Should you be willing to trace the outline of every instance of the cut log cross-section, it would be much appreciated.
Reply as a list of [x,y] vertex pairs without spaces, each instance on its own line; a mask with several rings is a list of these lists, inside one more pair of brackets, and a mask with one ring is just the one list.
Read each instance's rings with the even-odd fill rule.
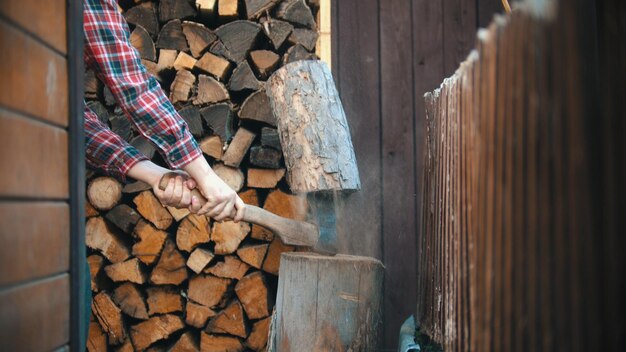
[[99,210],[108,210],[112,208],[120,201],[122,193],[122,185],[116,180],[111,177],[98,177],[89,183],[87,190],[87,196],[91,205],[92,205]]
[[188,297],[193,301],[203,305],[209,308],[212,308],[221,304],[225,300],[230,285],[232,281],[230,279],[220,278],[209,275],[199,275],[189,279],[189,284]]
[[257,121],[276,127],[276,120],[273,114],[268,97],[264,90],[259,90],[250,95],[242,104],[239,114],[239,118],[243,120]]
[[104,269],[108,277],[115,282],[130,282],[138,284],[142,284],[146,282],[146,275],[141,266],[140,262],[138,258],[134,258],[127,261],[113,264],[105,267]]
[[212,53],[206,52],[198,61],[195,67],[199,70],[206,73],[210,74],[221,81],[224,81],[230,70],[231,65],[229,61]]
[[134,202],[137,207],[137,211],[146,219],[152,223],[157,228],[161,230],[165,230],[172,224],[173,220],[172,216],[167,210],[157,199],[151,191],[144,191],[134,198]]
[[186,21],[182,23],[182,30],[187,40],[192,56],[198,59],[203,53],[218,37],[210,30],[203,25],[198,23]]
[[196,79],[194,75],[190,72],[184,69],[178,70],[175,78],[171,85],[170,91],[170,99],[174,104],[178,102],[188,102],[191,91]]
[[129,9],[124,14],[126,21],[130,24],[143,27],[152,37],[156,38],[159,31],[159,26],[155,8],[153,2],[145,2]]
[[87,221],[85,231],[86,235],[85,242],[88,247],[100,251],[110,262],[115,263],[121,262],[129,258],[130,254],[128,249],[124,243],[110,230],[102,217],[93,217]]
[[260,270],[269,245],[267,244],[260,244],[258,245],[252,245],[241,247],[237,250],[237,255],[246,263]]
[[259,17],[263,14],[270,10],[279,0],[245,0],[246,10],[246,17],[251,20]]
[[186,313],[185,315],[186,319],[186,323],[191,326],[198,328],[204,328],[209,318],[215,316],[216,314],[213,310],[205,306],[188,301],[186,305]]
[[164,315],[155,316],[145,321],[131,327],[130,335],[135,349],[140,351],[144,350],[154,343],[158,341],[166,339],[171,335],[184,328],[184,323],[181,318],[175,315],[168,314]]
[[229,99],[229,96],[228,92],[221,82],[219,82],[213,78],[206,75],[199,75],[198,80],[198,88],[197,95],[193,101],[193,104],[196,105],[209,104],[221,102]]
[[248,187],[270,189],[276,187],[279,181],[284,178],[285,172],[285,168],[277,169],[263,169],[249,168],[248,171],[247,183]]
[[195,17],[196,13],[195,9],[189,1],[169,0],[159,0],[159,18],[161,22],[166,22],[170,20],[177,19],[185,19]]
[[228,186],[236,192],[240,191],[243,187],[245,178],[243,172],[239,169],[235,167],[226,166],[220,163],[218,163],[213,166],[214,171],[218,177],[224,181]]
[[212,241],[215,242],[215,253],[221,255],[234,253],[237,249],[242,240],[246,237],[250,230],[250,225],[243,222],[236,223],[232,221],[226,221],[221,223],[216,222],[213,226],[212,235]]
[[116,345],[122,343],[126,338],[126,332],[122,318],[121,310],[117,307],[109,295],[103,292],[102,292],[93,297],[92,310],[100,325],[111,341]]
[[216,33],[232,57],[233,61],[240,62],[245,59],[249,52],[255,45],[262,29],[260,25],[251,21],[237,20],[226,24],[216,29]]
[[198,275],[213,259],[215,255],[210,251],[206,249],[200,248],[196,248],[190,255],[187,261],[187,266]]
[[132,254],[145,264],[150,265],[154,263],[158,259],[167,237],[167,233],[161,230],[156,229],[152,225],[145,221],[141,220],[135,228],[134,235],[138,239],[132,247]]
[[250,266],[233,255],[228,255],[224,257],[224,261],[216,263],[215,265],[206,269],[205,272],[213,275],[219,277],[239,280],[243,277],[250,267]]
[[210,239],[210,230],[209,221],[206,216],[202,215],[191,214],[184,219],[179,226],[176,236],[176,244],[179,249],[187,252],[191,252],[199,245],[208,243]]
[[156,50],[155,45],[148,31],[142,27],[138,25],[133,31],[130,36],[129,40],[132,45],[136,48],[139,53],[141,58],[149,61],[156,62]]
[[175,60],[173,65],[176,70],[183,70],[181,69],[191,70],[193,69],[197,61],[196,59],[184,52],[180,52],[177,56],[176,60]]
[[217,160],[221,160],[223,153],[223,144],[220,135],[213,135],[215,136],[210,136],[204,139],[199,142],[200,148],[203,152],[205,154]]
[[225,334],[229,334],[243,338],[247,337],[247,327],[245,323],[242,305],[236,300],[225,309],[219,313],[209,321],[205,330],[210,333]]
[[258,271],[243,277],[237,284],[235,288],[235,291],[249,319],[257,319],[264,318],[270,315],[272,302],[270,297],[268,287],[262,272]]
[[186,39],[182,30],[181,21],[177,19],[167,22],[163,27],[160,32],[157,40],[156,47],[160,49],[170,49],[187,52],[189,49]]
[[126,282],[119,286],[114,291],[113,299],[124,313],[134,318],[145,320],[149,318],[148,313],[144,299],[138,287],[132,283]]
[[274,70],[278,65],[280,61],[280,56],[273,52],[268,50],[259,50],[250,52],[250,56],[255,68],[261,78],[267,78]]
[[233,135],[233,115],[232,107],[226,103],[219,103],[221,104],[216,104],[200,109],[201,116],[210,129],[221,138],[222,142],[230,141]]
[[233,71],[228,84],[228,88],[232,91],[238,92],[246,90],[257,90],[261,89],[262,85],[258,80],[255,75],[247,61],[241,61]]
[[158,262],[152,272],[150,278],[150,282],[157,285],[165,285],[169,284],[174,285],[178,285],[185,281],[188,276],[185,258],[178,252],[174,243],[169,240],[167,240]]
[[251,148],[250,159],[250,163],[255,166],[263,168],[278,169],[281,167],[281,161],[283,157],[282,152],[271,148],[260,146],[255,146]]
[[183,308],[183,299],[179,291],[169,286],[164,286],[160,287],[151,287],[146,290],[148,295],[147,302],[149,311],[149,315],[161,314],[178,312],[182,312]]

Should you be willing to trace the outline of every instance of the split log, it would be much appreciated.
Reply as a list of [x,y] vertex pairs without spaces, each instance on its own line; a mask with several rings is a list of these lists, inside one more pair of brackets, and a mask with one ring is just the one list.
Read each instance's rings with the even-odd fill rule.
[[225,165],[235,167],[239,167],[240,164],[247,152],[255,138],[256,134],[246,128],[240,127],[237,131],[234,137],[225,153],[223,157],[223,161]]
[[[108,124],[109,116],[109,112],[105,106],[99,101],[88,101],[87,106],[91,111],[95,113],[100,121],[104,124]],[[94,79],[98,82],[100,81],[94,76]],[[89,71],[92,72],[94,71]]]
[[146,219],[156,226],[155,227],[161,230],[167,229],[172,223],[173,219],[171,215],[157,199],[151,191],[143,191],[133,199],[133,201],[137,207],[137,211]]
[[161,81],[163,79],[162,78],[159,73],[158,64],[155,62],[143,59],[141,59],[141,63],[146,69],[148,73],[154,77],[157,81]]
[[204,132],[202,124],[202,120],[200,115],[199,110],[196,106],[186,106],[179,110],[178,112],[183,119],[187,123],[189,130],[195,138],[199,138],[204,135]]
[[97,321],[91,321],[89,325],[88,338],[86,342],[87,346],[87,352],[107,352],[107,337],[100,325]]
[[232,55],[224,45],[220,39],[219,38],[210,46],[208,51],[218,56],[223,57],[227,59],[232,62],[236,62],[235,58]]
[[168,206],[166,206],[166,208],[170,213],[173,217],[176,222],[180,222],[183,219],[190,214],[190,213],[189,209],[185,208],[179,208]]
[[280,180],[282,180],[285,174],[285,169],[264,169],[248,168],[247,185],[248,187],[257,188],[263,188],[268,189],[275,188]]
[[149,61],[156,62],[156,50],[155,45],[149,33],[146,29],[141,26],[137,25],[130,35],[129,40],[132,46],[137,49],[141,58]]
[[222,305],[228,297],[227,296],[232,280],[208,275],[199,275],[190,279],[189,282],[188,297],[193,301],[210,308]]
[[269,273],[274,275],[278,275],[280,267],[280,259],[282,254],[286,252],[291,252],[295,250],[295,247],[293,246],[284,245],[279,238],[275,237],[270,244],[268,250],[266,257],[263,263],[262,270]]
[[358,346],[358,350],[369,351],[379,350],[378,339],[382,315],[382,288],[384,268],[381,262],[372,258],[342,255],[324,256],[301,252],[283,255],[280,272],[276,308],[276,324],[272,326],[275,345],[286,351],[315,350],[345,351]]
[[97,210],[108,210],[117,205],[121,198],[122,186],[118,181],[111,177],[98,177],[91,181],[87,189],[87,196],[90,202]]
[[135,182],[127,184],[123,187],[122,192],[128,194],[138,193],[143,191],[152,189],[152,186],[144,182],[140,181],[135,181]]
[[194,75],[190,71],[184,70],[177,70],[176,76],[170,87],[170,99],[172,103],[183,102],[187,102],[189,98],[191,91],[196,79]]
[[307,27],[311,29],[316,29],[316,25],[315,20],[312,14],[311,10],[304,0],[286,0],[279,4],[276,10],[276,17],[297,25],[303,26]]
[[215,316],[216,314],[213,310],[205,306],[201,305],[188,301],[186,305],[186,318],[185,322],[189,325],[200,329],[204,328],[209,318]]
[[174,69],[179,70],[186,69],[191,71],[195,65],[197,61],[196,59],[184,52],[179,52],[176,59],[173,64],[174,68]]
[[229,95],[228,92],[222,83],[209,76],[200,74],[198,77],[198,85],[197,96],[193,99],[193,105],[209,104],[221,102],[229,99]]
[[203,25],[198,23],[186,21],[182,23],[182,29],[187,41],[190,50],[193,57],[198,58],[202,55],[205,50],[217,39],[217,36],[210,30]]
[[196,13],[195,9],[188,1],[172,0],[159,0],[159,19],[161,22],[165,22],[176,19],[180,20],[195,17]]
[[150,316],[157,314],[162,314],[178,312],[183,312],[183,303],[180,291],[171,287],[151,287],[146,290],[148,296],[147,300],[148,308],[148,312]]
[[[84,93],[86,99],[97,99],[98,95],[99,87],[100,84],[93,70],[86,70],[84,77]],[[99,101],[94,101],[92,102],[88,102],[87,105],[93,112],[92,104],[103,106]]]
[[287,182],[293,192],[301,193],[324,190],[360,190],[360,183],[356,160],[347,121],[330,70],[326,64],[320,61],[301,61],[283,67],[274,73],[268,81],[267,92],[277,123],[282,146],[289,151],[299,151],[285,154],[285,163],[287,167]]
[[158,259],[167,238],[167,233],[157,229],[146,221],[140,220],[136,226],[134,232],[134,236],[138,239],[132,247],[132,254],[146,265],[151,265]]
[[99,292],[99,287],[98,282],[100,281],[100,277],[104,266],[104,259],[101,255],[94,254],[87,257],[87,262],[89,266],[90,275],[91,281],[90,285],[93,292]]
[[193,271],[198,274],[212,261],[215,256],[212,252],[206,249],[200,248],[196,248],[190,255],[187,261],[187,266]]
[[88,247],[92,249],[97,250],[112,263],[116,263],[121,262],[129,258],[130,254],[128,249],[125,245],[107,226],[104,220],[100,217],[93,217],[87,221],[85,231],[85,242]]
[[257,271],[242,278],[237,284],[235,288],[235,292],[245,311],[248,318],[253,320],[267,317],[271,314],[272,304],[273,303],[269,293],[268,287],[262,272]]
[[259,206],[259,200],[258,195],[256,190],[252,189],[249,189],[245,191],[238,194],[244,203],[248,205]]
[[181,336],[173,346],[168,350],[171,352],[195,352],[199,351],[199,344],[193,336],[191,332],[186,332]]
[[213,227],[211,240],[215,243],[215,253],[221,255],[234,253],[243,239],[245,238],[250,231],[250,225],[244,222],[236,223],[232,221],[225,221],[221,223],[215,222]]
[[244,352],[244,347],[239,338],[234,337],[219,335],[212,335],[204,333],[201,333],[201,352]]
[[197,246],[210,242],[210,225],[208,217],[204,215],[189,214],[179,225],[176,235],[176,244],[179,249],[188,252],[192,252]]
[[122,318],[121,310],[117,307],[109,295],[103,292],[102,292],[93,297],[92,308],[93,314],[97,319],[104,332],[108,335],[109,342],[115,345],[121,344],[126,338],[126,332]]
[[[109,116],[109,123],[113,132],[118,135],[123,139],[128,142],[132,139],[133,135],[133,130],[130,122],[121,112]],[[111,105],[116,104],[114,99]]]
[[252,20],[257,18],[264,14],[268,11],[272,9],[272,8],[279,0],[245,0],[246,10],[246,15],[247,19]]
[[186,268],[186,263],[185,259],[177,250],[174,243],[169,240],[167,240],[158,262],[152,272],[150,278],[150,282],[157,285],[165,285],[169,284],[174,285],[178,285],[187,280],[188,274]]
[[134,258],[124,262],[116,263],[106,266],[104,269],[108,277],[115,282],[130,282],[138,284],[142,284],[146,282],[146,275],[141,266],[139,259]]
[[162,28],[160,32],[156,43],[156,47],[160,49],[171,49],[179,51],[188,51],[189,49],[186,39],[182,30],[181,20],[176,19],[168,22]]
[[225,309],[209,320],[205,331],[209,333],[224,334],[229,334],[245,338],[247,337],[247,328],[244,317],[242,306],[236,299]]
[[258,80],[254,74],[247,61],[241,61],[234,70],[231,76],[229,81],[228,88],[232,91],[238,92],[246,90],[258,90],[262,88],[262,84]]
[[156,151],[156,147],[142,135],[138,135],[131,140],[130,143],[133,146],[142,154],[151,159],[154,157]]
[[290,23],[283,21],[272,19],[265,22],[264,25],[264,30],[266,35],[270,40],[274,48],[274,49],[278,50],[288,38],[292,32],[294,28]]
[[272,112],[269,99],[264,90],[260,90],[251,94],[242,104],[238,115],[241,120],[249,120],[261,122],[276,127],[276,120]]
[[239,0],[218,0],[218,15],[222,21],[227,21],[238,17],[238,10],[239,12],[238,4]]
[[125,233],[130,234],[133,230],[137,223],[142,217],[132,208],[125,204],[120,204],[109,211],[105,216],[105,218],[116,226]]
[[130,24],[143,27],[152,37],[156,37],[159,32],[159,26],[156,13],[156,10],[153,2],[144,2],[127,10],[124,14],[126,21]]
[[219,135],[223,143],[231,140],[234,132],[233,129],[233,112],[230,105],[226,103],[220,103],[200,109],[201,116],[213,133]]
[[252,227],[250,236],[253,240],[254,239],[270,242],[274,239],[274,233],[269,230],[259,225],[253,224]]
[[145,321],[131,327],[130,335],[134,346],[136,350],[144,350],[154,343],[158,341],[166,339],[173,334],[184,328],[184,323],[180,317],[170,314],[153,317]]
[[268,250],[269,244],[259,244],[257,245],[250,245],[241,247],[237,250],[237,254],[242,261],[255,268],[261,269],[263,261]]
[[170,69],[174,67],[174,62],[175,62],[178,55],[178,51],[177,50],[167,49],[160,49],[159,52],[159,56],[157,66],[159,71],[161,71],[166,69]]
[[196,0],[195,2],[201,16],[207,18],[212,18],[212,16],[216,13],[217,1],[219,0]]
[[278,65],[280,61],[280,56],[273,52],[268,50],[259,50],[250,52],[250,57],[253,64],[257,72],[262,79],[267,78],[275,70]]
[[127,339],[121,346],[115,349],[115,352],[134,352],[135,350],[135,349],[130,340],[131,339]]
[[275,128],[264,127],[261,131],[261,145],[265,147],[269,147],[277,150],[282,152],[282,148],[281,146],[279,137],[278,132]]
[[268,337],[271,319],[271,316],[254,323],[251,332],[245,342],[245,346],[255,351],[261,351],[267,344]]
[[214,135],[206,138],[200,141],[199,144],[200,148],[203,152],[205,154],[217,160],[221,160],[223,153],[223,144],[220,135]]
[[[106,106],[113,106],[117,103],[116,102],[115,98],[110,90],[110,88],[106,86],[104,86],[103,93],[104,98],[104,102]],[[111,125],[111,121],[109,121],[110,123]],[[116,131],[114,130],[114,132],[118,132]]]
[[290,218],[296,220],[303,221],[307,218],[308,205],[305,196],[299,195],[291,195],[279,190],[273,190],[268,196],[264,204],[264,209],[280,216]]
[[206,269],[204,272],[219,277],[238,280],[243,277],[250,267],[249,265],[243,262],[233,255],[228,255],[224,257],[224,261],[218,262],[214,265]]
[[85,201],[85,216],[88,218],[96,216],[100,215],[99,214],[99,212],[88,202],[90,201]]
[[237,20],[226,24],[216,29],[216,33],[220,40],[231,55],[235,62],[240,62],[246,58],[250,50],[252,50],[258,39],[262,29],[260,25],[251,21],[241,20]]
[[300,44],[296,44],[289,48],[286,53],[283,57],[283,63],[284,65],[295,62],[305,60],[316,60],[317,56],[314,54],[307,51],[305,47]]
[[251,148],[250,159],[250,163],[255,166],[263,168],[274,169],[279,169],[281,166],[281,161],[283,156],[282,152],[274,149],[261,146],[255,146]]
[[289,38],[289,42],[294,45],[299,44],[303,46],[306,50],[311,52],[314,51],[319,36],[318,32],[313,30],[302,28],[295,28]]
[[124,313],[134,318],[145,320],[149,318],[149,317],[144,299],[138,287],[132,283],[126,282],[119,286],[114,290],[113,299],[115,303],[119,306]]
[[195,66],[195,68],[203,72],[210,74],[221,81],[224,81],[229,72],[231,65],[229,61],[210,52],[205,52],[202,56],[198,61]]
[[243,172],[238,168],[226,166],[221,163],[217,163],[212,167],[217,176],[221,179],[232,189],[236,192],[240,191],[242,189],[245,180]]

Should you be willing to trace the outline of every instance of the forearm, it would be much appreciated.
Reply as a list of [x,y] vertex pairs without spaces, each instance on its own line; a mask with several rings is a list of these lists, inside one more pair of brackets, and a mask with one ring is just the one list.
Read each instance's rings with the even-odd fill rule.
[[204,157],[197,157],[192,161],[182,168],[193,178],[198,181],[202,180],[202,179],[207,177],[207,175],[214,175],[214,172]]
[[170,171],[170,170],[157,165],[152,162],[148,160],[144,160],[134,164],[128,171],[126,175],[134,179],[142,181],[150,185],[156,185],[164,174]]

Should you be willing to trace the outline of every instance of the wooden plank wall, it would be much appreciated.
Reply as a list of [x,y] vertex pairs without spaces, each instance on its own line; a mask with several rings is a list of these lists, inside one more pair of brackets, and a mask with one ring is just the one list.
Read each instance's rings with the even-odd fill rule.
[[451,74],[474,44],[474,34],[477,24],[501,9],[500,0],[332,0],[332,68],[349,122],[363,186],[362,191],[341,197],[337,208],[340,248],[345,253],[370,256],[383,260],[385,265],[385,293],[383,333],[385,350],[395,350],[400,324],[410,315],[414,313],[417,290],[417,257],[416,246],[421,210],[421,183],[424,135],[424,114],[423,94],[437,87],[446,74]]
[[419,252],[418,320],[424,333],[443,345],[445,351],[549,351],[624,350],[624,266],[624,218],[615,215],[623,211],[626,194],[623,184],[626,146],[622,137],[624,122],[620,101],[624,95],[624,64],[626,26],[619,21],[626,12],[624,3],[603,4],[596,9],[594,3],[562,0],[557,10],[530,2],[507,18],[502,17],[478,33],[477,48],[451,77],[444,80],[440,88],[427,95],[427,156],[425,160],[422,229],[418,244]]
[[0,87],[0,160],[3,170],[0,180],[0,264],[2,271],[0,278],[0,339],[3,351],[39,351],[63,349],[68,345],[70,334],[70,240],[68,124],[69,120],[66,27],[66,0],[39,1],[31,0],[0,1],[0,74],[4,82]]

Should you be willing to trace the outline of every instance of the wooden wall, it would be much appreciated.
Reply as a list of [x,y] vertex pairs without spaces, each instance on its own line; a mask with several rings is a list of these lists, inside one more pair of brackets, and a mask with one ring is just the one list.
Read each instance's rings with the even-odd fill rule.
[[66,21],[67,0],[38,1],[32,0],[0,1],[0,76],[3,82],[0,86],[0,162],[3,171],[0,178],[0,344],[5,351],[34,351],[55,350],[67,346],[70,340],[70,190],[70,161],[69,144],[70,108],[68,70]]
[[363,185],[362,191],[341,198],[338,208],[338,228],[342,251],[348,253],[371,256],[384,260],[385,267],[384,346],[387,350],[395,350],[400,324],[415,311],[417,266],[416,237],[419,224],[423,144],[424,140],[424,113],[423,94],[437,87],[442,79],[453,72],[460,61],[464,59],[474,42],[474,34],[478,24],[486,23],[501,7],[499,0],[333,0],[332,5],[332,50],[333,70],[350,125]]
[[562,0],[557,7],[539,6],[542,1],[530,1],[509,17],[500,18],[478,34],[476,50],[441,87],[427,95],[427,154],[424,178],[423,221],[418,243],[419,253],[418,319],[422,332],[442,344],[445,351],[620,351],[625,347],[624,258],[626,221],[618,215],[624,211],[626,150],[623,115],[625,42],[626,28],[622,20],[626,12],[626,4],[609,1],[597,6],[593,3]]

